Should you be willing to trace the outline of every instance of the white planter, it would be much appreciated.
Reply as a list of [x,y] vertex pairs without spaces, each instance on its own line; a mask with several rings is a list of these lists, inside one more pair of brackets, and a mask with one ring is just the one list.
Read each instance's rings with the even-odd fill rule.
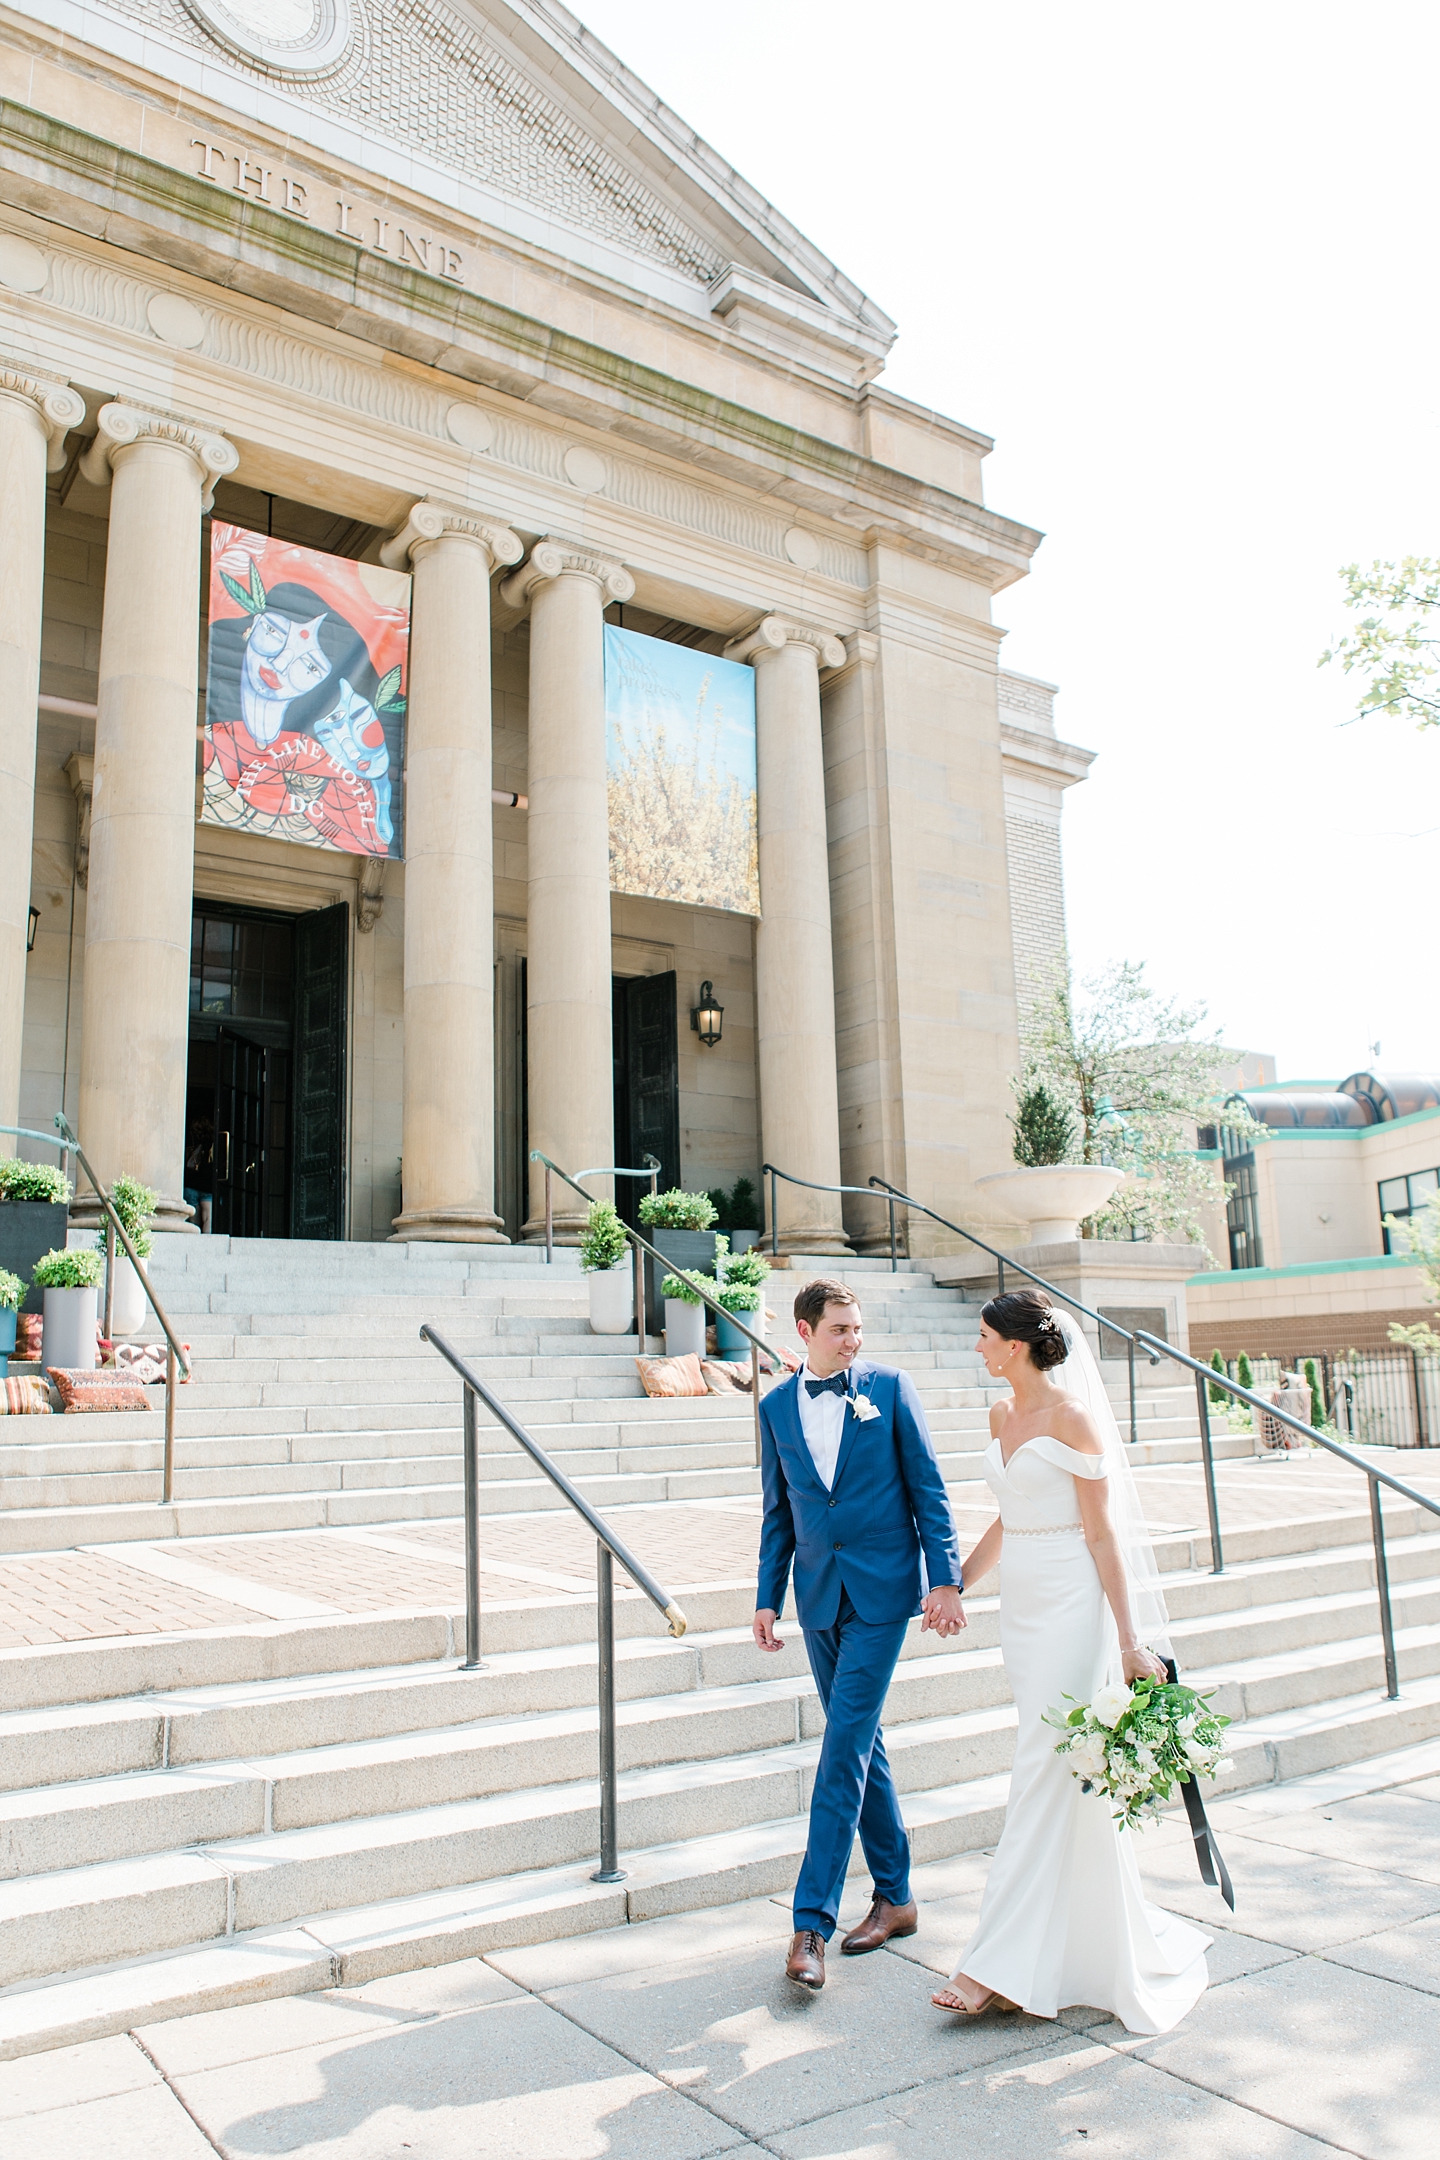
[[46,1288],[43,1292],[42,1368],[94,1370],[97,1362],[96,1333],[98,1291],[97,1287],[81,1288]]
[[589,1304],[589,1324],[592,1332],[603,1334],[625,1334],[632,1331],[634,1323],[634,1265],[629,1254],[612,1269],[588,1271],[586,1276]]
[[667,1297],[664,1301],[665,1315],[665,1340],[667,1356],[676,1357],[693,1353],[703,1358],[706,1353],[706,1332],[707,1310],[702,1304]]
[[[113,1340],[137,1335],[143,1330],[149,1301],[133,1264],[122,1250],[116,1255],[114,1293],[112,1302],[111,1323]],[[103,1319],[103,1304],[100,1308]]]
[[1058,1165],[1037,1167],[1019,1167],[977,1178],[976,1184],[999,1210],[1028,1224],[1028,1244],[1072,1242],[1078,1238],[1080,1222],[1097,1211],[1125,1179],[1120,1168],[1079,1165]]

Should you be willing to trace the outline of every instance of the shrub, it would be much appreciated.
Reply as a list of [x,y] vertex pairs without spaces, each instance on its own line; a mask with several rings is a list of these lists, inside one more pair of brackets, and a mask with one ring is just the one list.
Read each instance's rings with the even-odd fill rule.
[[726,1260],[723,1269],[723,1280],[727,1286],[741,1286],[761,1289],[771,1273],[770,1265],[758,1250],[752,1248],[746,1252]]
[[710,1229],[716,1221],[716,1210],[709,1195],[703,1192],[693,1193],[676,1188],[665,1192],[641,1197],[639,1212],[641,1224],[647,1227],[700,1231]]
[[1306,1359],[1303,1366],[1304,1376],[1309,1388],[1311,1400],[1311,1422],[1317,1429],[1324,1425],[1326,1418],[1323,1388],[1314,1359]]
[[718,1290],[717,1301],[726,1312],[741,1315],[758,1311],[763,1299],[763,1291],[756,1285],[726,1280]]
[[716,1228],[727,1230],[732,1227],[730,1219],[730,1197],[723,1188],[712,1188],[707,1196],[715,1211],[714,1222]]
[[[1227,1390],[1212,1382],[1208,1386],[1209,1402],[1212,1407],[1223,1407],[1231,1400]],[[1213,1370],[1223,1374],[1227,1369],[1218,1349],[1212,1352],[1210,1364]]]
[[1242,1351],[1238,1356],[1236,1377],[1240,1386],[1253,1391],[1255,1384],[1253,1370],[1248,1355]]
[[25,1285],[22,1278],[0,1267],[0,1310],[18,1311],[21,1300],[25,1293]]
[[116,1213],[142,1260],[153,1250],[153,1234],[149,1223],[156,1205],[156,1192],[127,1175],[118,1179],[112,1189],[111,1197]]
[[582,1272],[606,1271],[618,1265],[625,1256],[628,1244],[624,1227],[613,1204],[605,1200],[596,1200],[591,1204],[579,1249]]
[[33,1286],[39,1288],[72,1289],[98,1287],[104,1273],[104,1257],[100,1250],[93,1248],[53,1249],[36,1263],[32,1280]]
[[1015,1130],[1013,1152],[1015,1161],[1026,1167],[1052,1166],[1066,1162],[1074,1145],[1076,1129],[1074,1118],[1064,1104],[1041,1083],[1026,1088],[1019,1096],[1016,1116],[1010,1120]]
[[0,1159],[0,1201],[36,1201],[67,1204],[73,1196],[73,1187],[56,1166],[33,1163],[11,1157]]
[[661,1287],[662,1297],[692,1304],[701,1304],[704,1300],[702,1293],[713,1298],[717,1296],[717,1284],[713,1278],[695,1271],[685,1271],[681,1273],[669,1273],[663,1279]]
[[728,1227],[737,1230],[758,1230],[760,1226],[754,1182],[743,1176],[736,1180],[729,1197],[728,1212],[729,1219]]

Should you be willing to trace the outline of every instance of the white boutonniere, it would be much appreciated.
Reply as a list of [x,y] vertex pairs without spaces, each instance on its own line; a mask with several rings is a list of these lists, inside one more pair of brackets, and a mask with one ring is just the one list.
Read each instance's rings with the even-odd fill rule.
[[852,1408],[857,1420],[863,1424],[879,1417],[882,1412],[862,1393],[857,1393],[851,1399]]

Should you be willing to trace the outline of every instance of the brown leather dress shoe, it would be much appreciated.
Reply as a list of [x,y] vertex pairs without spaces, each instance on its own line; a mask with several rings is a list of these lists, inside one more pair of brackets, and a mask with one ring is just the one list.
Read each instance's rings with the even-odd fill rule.
[[822,1989],[825,1982],[825,1939],[813,1929],[795,1931],[786,1965],[786,1977],[812,1990]]
[[877,1894],[865,1919],[842,1939],[841,1950],[844,1955],[862,1954],[881,1948],[890,1938],[911,1936],[917,1932],[918,1920],[916,1904],[913,1900],[903,1905],[895,1905]]

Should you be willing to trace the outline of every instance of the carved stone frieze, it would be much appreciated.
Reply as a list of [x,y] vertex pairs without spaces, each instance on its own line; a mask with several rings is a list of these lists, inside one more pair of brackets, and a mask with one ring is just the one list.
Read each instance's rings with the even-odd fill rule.
[[381,547],[381,559],[387,568],[408,570],[418,551],[450,534],[472,541],[486,549],[491,566],[519,563],[525,549],[519,537],[505,525],[466,508],[428,496],[413,506],[403,526]]
[[846,664],[846,649],[839,637],[819,626],[799,622],[777,615],[766,616],[752,631],[725,647],[725,657],[732,660],[755,663],[793,643],[807,647],[815,652],[818,666],[827,669],[838,669]]
[[623,563],[580,542],[549,536],[535,544],[526,563],[504,580],[499,592],[506,604],[520,609],[528,605],[534,585],[568,574],[592,577],[599,585],[606,601],[624,602],[634,596],[635,582]]
[[93,485],[106,488],[111,482],[115,460],[141,441],[156,440],[176,445],[191,454],[202,477],[202,508],[210,510],[216,481],[234,471],[239,462],[239,452],[223,435],[196,422],[126,404],[114,403],[103,406],[98,417],[96,436],[80,460],[81,474]]
[[26,401],[31,405],[48,441],[47,470],[57,471],[65,464],[65,438],[85,417],[84,399],[60,379],[33,373],[16,362],[0,357],[0,395]]

